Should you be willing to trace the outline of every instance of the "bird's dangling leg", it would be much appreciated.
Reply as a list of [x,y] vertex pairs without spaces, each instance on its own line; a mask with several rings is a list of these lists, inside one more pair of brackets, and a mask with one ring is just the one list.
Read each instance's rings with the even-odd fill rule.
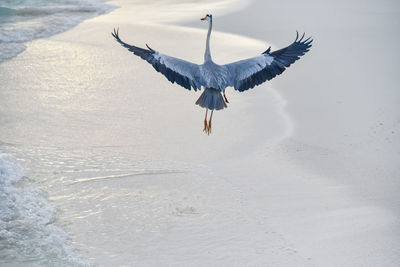
[[204,127],[203,131],[207,133],[208,129],[207,120],[207,115],[208,109],[206,109],[205,118],[204,123]]
[[226,103],[230,103],[229,102],[225,94],[225,89],[223,92],[223,96],[225,100]]
[[209,135],[211,132],[211,128],[212,122],[211,124],[212,120],[213,111],[212,109],[211,113],[208,125],[207,134]]

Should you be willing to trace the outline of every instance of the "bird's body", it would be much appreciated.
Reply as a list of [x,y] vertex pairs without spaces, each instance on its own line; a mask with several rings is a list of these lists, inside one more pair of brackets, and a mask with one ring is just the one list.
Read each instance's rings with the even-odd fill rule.
[[[209,27],[206,42],[206,47],[204,57],[204,63],[200,65],[166,55],[152,49],[148,45],[146,49],[127,44],[119,38],[118,31],[114,30],[112,34],[118,42],[136,55],[147,61],[153,66],[155,70],[161,73],[172,83],[176,83],[189,90],[200,90],[204,86],[204,91],[196,103],[200,106],[206,109],[206,117],[204,123],[204,131],[209,134],[211,131],[211,123],[213,111],[222,109],[227,107],[226,103],[229,103],[225,95],[225,88],[231,87],[240,92],[253,88],[258,85],[279,75],[288,67],[308,51],[311,46],[312,39],[310,38],[303,40],[305,34],[299,39],[297,34],[296,40],[288,47],[272,52],[270,48],[260,55],[255,57],[223,65],[219,65],[213,62],[210,50],[210,39],[212,27],[212,15],[207,15],[200,20],[209,21]],[[207,124],[207,110],[211,110],[210,120]]]
[[211,60],[210,60],[199,66],[201,78],[201,83],[204,84],[204,87],[209,88],[214,88],[219,90],[222,91],[227,87],[229,86],[229,75],[230,77],[228,70],[225,66],[216,64]]

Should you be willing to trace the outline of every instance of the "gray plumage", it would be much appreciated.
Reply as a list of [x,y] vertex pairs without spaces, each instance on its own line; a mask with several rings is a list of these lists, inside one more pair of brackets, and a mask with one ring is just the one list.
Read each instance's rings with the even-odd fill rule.
[[211,110],[220,110],[226,108],[227,106],[222,95],[221,96],[221,91],[218,90],[213,88],[205,88],[203,93],[200,96],[196,102],[196,104],[200,106],[200,107],[207,108]]
[[300,39],[298,33],[294,42],[286,48],[271,52],[270,48],[258,56],[251,58],[224,65],[218,65],[212,61],[210,49],[210,38],[212,26],[212,15],[207,15],[203,20],[209,21],[209,26],[206,43],[206,49],[204,57],[204,63],[200,65],[166,55],[152,49],[148,45],[146,49],[124,43],[119,37],[118,30],[114,30],[112,34],[118,42],[136,55],[147,61],[153,66],[155,70],[161,73],[172,83],[176,83],[189,90],[200,90],[202,86],[209,89],[205,91],[196,103],[203,107],[213,110],[226,107],[225,101],[224,105],[216,104],[221,99],[212,94],[218,93],[222,99],[221,92],[224,92],[226,87],[231,87],[241,92],[253,88],[258,85],[279,75],[288,67],[308,51],[311,46],[312,40],[311,38],[304,39],[304,34]]

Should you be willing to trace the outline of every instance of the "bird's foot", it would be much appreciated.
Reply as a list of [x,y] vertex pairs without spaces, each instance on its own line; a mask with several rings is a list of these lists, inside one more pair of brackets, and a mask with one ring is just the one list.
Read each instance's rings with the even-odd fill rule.
[[207,133],[208,131],[208,126],[206,118],[204,121],[204,127],[203,131]]
[[207,132],[208,136],[211,132],[211,119],[208,124]]

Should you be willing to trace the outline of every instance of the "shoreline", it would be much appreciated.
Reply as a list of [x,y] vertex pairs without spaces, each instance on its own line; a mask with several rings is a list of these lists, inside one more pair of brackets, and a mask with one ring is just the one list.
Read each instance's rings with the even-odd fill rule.
[[[269,112],[276,122],[275,131],[264,131],[269,136],[279,135],[280,128],[285,126],[276,119],[275,106],[280,106],[267,96],[271,93],[260,91],[253,95],[242,96],[234,92],[230,93],[230,100],[236,103],[226,112],[217,114],[215,118],[215,133],[212,137],[205,136],[197,126],[201,126],[203,110],[192,107],[196,97],[192,93],[186,95],[184,90],[168,83],[165,79],[154,74],[151,68],[119,47],[104,28],[115,24],[109,22],[111,14],[117,10],[106,15],[90,19],[63,33],[31,42],[23,53],[0,65],[0,80],[7,81],[4,88],[21,88],[16,91],[5,91],[7,102],[3,107],[10,109],[4,118],[11,126],[1,132],[1,141],[19,145],[10,148],[5,152],[16,155],[25,167],[31,180],[48,194],[49,202],[57,208],[57,225],[67,232],[80,257],[97,264],[122,262],[132,256],[126,248],[119,248],[118,244],[98,244],[99,235],[93,227],[99,221],[94,213],[87,224],[86,214],[95,204],[87,206],[79,201],[88,197],[86,192],[74,191],[72,200],[67,198],[69,190],[74,190],[73,183],[68,184],[65,177],[58,178],[58,173],[63,173],[63,162],[76,160],[71,155],[82,149],[96,152],[94,158],[101,157],[103,152],[112,149],[96,148],[105,142],[111,147],[134,146],[138,157],[131,156],[132,152],[121,150],[119,154],[121,161],[145,161],[150,159],[157,166],[161,160],[171,159],[169,164],[176,164],[178,172],[172,180],[169,175],[157,175],[173,181],[184,175],[192,178],[182,180],[178,187],[183,187],[181,194],[185,195],[192,191],[197,192],[197,198],[204,199],[205,205],[186,195],[189,200],[176,199],[172,196],[166,201],[178,206],[171,211],[160,221],[165,224],[175,221],[177,216],[185,218],[179,228],[191,221],[192,209],[206,219],[212,215],[218,220],[225,220],[211,207],[217,203],[209,203],[207,191],[216,186],[221,189],[230,185],[224,181],[216,182],[210,178],[201,176],[211,160],[223,158],[239,149],[245,151],[251,150],[259,143],[246,141],[247,136],[252,138],[256,135],[245,99],[265,98],[270,105]],[[195,39],[204,37],[205,30],[153,25],[146,27],[126,22],[123,35],[128,42],[130,36],[135,36],[134,42],[143,43],[151,29],[158,40],[165,40],[159,48],[163,52],[193,60],[197,57],[201,58],[205,39],[199,44]],[[259,47],[257,41],[234,35],[215,32],[213,36],[215,52],[224,60],[228,51],[234,52],[239,58],[243,56],[240,46]],[[118,109],[132,104],[112,93],[108,94],[109,88],[115,88],[115,80],[110,80],[103,84],[104,76],[117,80],[119,85],[115,90],[131,99],[143,99],[143,103],[149,100],[140,91],[150,94],[155,98],[167,99],[165,104],[159,102],[160,110],[145,112],[149,107],[143,106],[126,110]],[[177,50],[170,38],[171,34],[185,35],[186,49]],[[234,116],[240,122],[240,126],[251,130],[229,136],[239,126],[228,121]],[[114,229],[117,225],[124,230],[125,222],[114,222],[107,226],[96,226],[98,230]],[[93,128],[100,130],[110,126],[118,129],[98,136],[93,136]],[[116,248],[123,257],[118,261],[104,256],[103,252],[112,253]],[[235,200],[229,191],[214,200],[229,204],[229,200]],[[188,161],[197,161],[201,157],[200,164],[180,174],[180,169],[185,170]],[[143,84],[132,77],[131,73],[141,73],[141,77],[154,83]],[[151,174],[146,176],[149,182],[156,181],[162,185],[162,180]],[[93,190],[93,182],[78,187],[87,191]],[[144,195],[142,200],[152,205],[159,203]],[[88,171],[81,179],[107,175],[97,175]],[[211,187],[205,191],[196,184],[206,182]],[[123,212],[131,212],[133,220],[139,211],[126,208]],[[93,87],[77,82],[90,78]],[[112,65],[105,71],[96,67],[105,63]],[[97,128],[96,117],[102,117],[103,127]],[[148,239],[154,234],[148,233],[142,238],[139,231],[134,237]],[[130,84],[138,84],[139,89],[131,93]],[[169,117],[174,117],[174,128],[167,124]],[[201,52],[193,56],[189,49],[194,47]],[[70,179],[80,179],[80,172],[73,173]],[[171,105],[180,105],[182,110],[170,110]],[[121,168],[121,175],[135,173]],[[13,122],[14,113],[24,119]],[[114,113],[122,115],[115,125]],[[156,134],[163,131],[166,137],[160,139]],[[143,139],[133,142],[131,135]],[[38,107],[33,113],[26,107]],[[87,120],[86,125],[77,123],[82,119]],[[135,257],[144,257],[138,264],[146,261],[144,254]],[[75,165],[80,166],[83,162],[78,158]],[[118,182],[133,183],[127,178]],[[113,233],[109,232],[104,238],[112,238]],[[92,99],[94,91],[100,99]],[[169,110],[171,114],[167,116],[162,109]],[[113,169],[118,169],[119,162],[115,162]],[[131,183],[128,188],[141,187]],[[134,117],[130,114],[138,114],[145,118]],[[207,157],[212,147],[213,157]],[[112,179],[98,182],[108,184]],[[166,90],[153,89],[154,85]],[[177,151],[176,145],[185,148]],[[211,224],[202,218],[201,223]],[[147,135],[140,134],[143,128]],[[195,248],[194,242],[187,245]],[[114,131],[120,133],[116,139]],[[116,194],[117,188],[109,194]],[[87,149],[81,147],[86,142]],[[103,206],[106,214],[108,206]],[[145,124],[146,119],[153,123]],[[60,81],[60,77],[69,82]],[[223,214],[231,216],[229,211]],[[118,203],[123,207],[126,203]],[[181,114],[186,111],[191,114]],[[137,249],[142,244],[136,244]],[[83,113],[78,112],[83,108]]]
[[[371,196],[377,190],[369,183],[360,184],[361,195],[351,185],[342,181],[366,167],[362,163],[351,175],[352,161],[342,169],[333,168],[345,151],[333,151],[325,146],[298,138],[300,128],[309,117],[301,112],[289,113],[295,103],[311,104],[313,94],[297,81],[307,79],[301,76],[315,69],[307,61],[315,62],[315,57],[307,55],[283,74],[279,81],[256,88],[245,94],[228,90],[231,106],[227,111],[216,114],[213,135],[205,137],[200,128],[204,114],[202,109],[193,108],[194,94],[169,83],[144,62],[117,45],[109,34],[115,24],[121,25],[123,41],[140,45],[146,43],[164,53],[201,63],[206,30],[167,25],[143,25],[132,23],[129,10],[122,7],[106,15],[90,19],[61,34],[33,42],[17,61],[8,61],[0,66],[4,72],[0,79],[7,77],[6,88],[22,88],[40,81],[32,90],[21,93],[11,91],[6,94],[10,108],[23,122],[13,122],[12,116],[5,117],[11,127],[0,134],[0,140],[20,145],[14,148],[17,152],[29,151],[31,167],[43,166],[35,181],[46,189],[52,202],[61,210],[58,215],[59,223],[69,232],[74,244],[85,258],[94,259],[94,264],[122,264],[128,261],[145,266],[165,262],[182,266],[205,266],[237,264],[304,266],[377,266],[384,261],[388,267],[396,263],[397,233],[398,219],[393,211],[397,207],[389,193],[387,200],[394,206],[392,210]],[[254,56],[254,51],[262,51],[267,43],[237,35],[214,31],[212,37],[212,50],[220,62]],[[94,180],[74,187],[75,182],[95,177],[124,177],[118,180],[108,179]],[[23,111],[39,102],[41,106],[31,114]],[[75,167],[69,176],[65,174],[64,163]],[[318,136],[310,127],[308,139]],[[235,13],[232,17],[249,12],[249,8]],[[128,175],[136,173],[146,173],[145,177]],[[284,29],[277,39],[287,37]],[[284,88],[296,88],[300,93],[293,92]],[[45,165],[34,157],[47,160]],[[31,62],[28,66],[21,66],[21,62]],[[233,22],[227,18],[224,27]],[[295,98],[303,91],[305,96]]]
[[[31,6],[27,5],[22,8],[15,6],[10,3],[8,8],[2,8],[5,10],[3,23],[6,25],[0,32],[0,60],[0,64],[14,58],[26,50],[27,46],[32,42],[39,39],[45,39],[50,37],[67,31],[75,27],[86,20],[112,12],[117,6],[104,2],[81,2],[78,6],[65,4],[60,6],[54,5],[45,5]],[[27,24],[31,23],[31,27],[23,26],[23,22]],[[61,8],[65,13],[60,16]],[[27,23],[25,16],[30,18]],[[9,16],[15,18],[10,20]],[[41,16],[45,17],[40,20]],[[15,19],[19,17],[19,21]]]

